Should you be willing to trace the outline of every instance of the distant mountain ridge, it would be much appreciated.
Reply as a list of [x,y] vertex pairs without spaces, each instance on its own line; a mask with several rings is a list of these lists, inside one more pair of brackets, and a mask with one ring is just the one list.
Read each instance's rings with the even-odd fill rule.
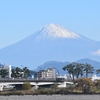
[[[68,74],[67,72],[62,69],[63,67],[73,62],[66,62],[52,61],[48,61],[43,64],[37,67],[37,69],[33,69],[37,71],[40,70],[44,70],[48,68],[49,67],[55,68],[61,75]],[[82,59],[75,61],[78,63],[82,63],[83,64],[87,63],[93,66],[95,70],[100,69],[100,62],[95,61],[87,58],[83,59]]]
[[75,62],[82,63],[86,64],[85,63],[91,64],[95,69],[100,69],[100,62],[95,61],[87,58],[83,58],[85,59],[81,59]]
[[55,68],[57,72],[57,73],[62,74],[66,74],[65,70],[64,72],[62,68],[70,63],[71,62],[65,62],[53,61],[48,61],[38,67],[36,70],[41,70],[49,68],[47,67]]
[[24,39],[14,44],[1,49],[0,50],[0,61],[1,63],[5,63],[10,64],[16,66],[22,66],[20,65],[31,67],[29,68],[34,69],[36,68],[45,62],[50,61],[57,61],[64,62],[68,61],[71,62],[76,61],[79,59],[87,58],[97,60],[95,61],[99,61],[100,57],[100,56],[98,56],[94,55],[96,51],[100,49],[100,42],[95,41],[87,38],[79,34],[77,34],[68,30],[62,26],[53,24],[50,24],[45,26],[36,32],[32,34]]

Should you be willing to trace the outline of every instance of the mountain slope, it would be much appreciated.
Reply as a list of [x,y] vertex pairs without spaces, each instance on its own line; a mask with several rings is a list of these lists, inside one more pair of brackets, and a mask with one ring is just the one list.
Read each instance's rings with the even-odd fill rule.
[[81,59],[75,62],[82,63],[86,64],[85,63],[91,64],[94,68],[95,70],[100,69],[100,62],[99,62],[86,58],[82,59]]
[[22,40],[14,44],[9,46],[2,49],[0,49],[0,62],[2,63],[6,62],[5,63],[17,66],[23,65],[24,66],[28,66],[32,69],[33,69],[47,61],[60,61],[64,62],[69,61],[75,61],[78,59],[86,58],[90,58],[98,60],[100,59],[100,56],[96,57],[97,56],[92,55],[92,51],[93,52],[99,49],[100,49],[100,42],[97,42],[89,39],[83,36],[70,31],[63,27],[59,25],[51,24],[45,26],[38,31],[34,33]]
[[[36,71],[46,69],[49,67],[53,67],[58,71],[56,72],[62,75],[67,74],[68,74],[66,70],[65,72],[62,68],[67,65],[73,62],[64,62],[52,61],[48,61],[46,62],[41,65],[36,68],[38,69],[33,69]],[[98,69],[100,69],[100,62],[95,61],[87,58],[83,58],[85,59],[80,59],[75,62],[80,63],[84,64],[87,63],[92,65],[94,67],[95,71]]]
[[36,70],[47,69],[48,67],[52,67],[56,69],[57,73],[62,75],[66,74],[66,70],[65,72],[62,68],[70,63],[71,62],[64,62],[52,61],[48,61],[43,64],[39,66],[38,67]]

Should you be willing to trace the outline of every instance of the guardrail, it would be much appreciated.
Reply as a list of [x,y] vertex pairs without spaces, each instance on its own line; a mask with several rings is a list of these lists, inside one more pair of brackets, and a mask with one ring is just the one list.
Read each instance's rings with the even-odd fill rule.
[[15,78],[14,79],[10,78],[11,79],[0,78],[0,82],[64,82],[66,80],[62,78],[49,79],[30,79],[18,78],[19,79]]

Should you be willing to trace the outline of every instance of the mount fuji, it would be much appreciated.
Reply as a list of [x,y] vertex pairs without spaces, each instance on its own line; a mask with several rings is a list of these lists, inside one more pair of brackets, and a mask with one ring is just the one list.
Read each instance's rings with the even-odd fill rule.
[[63,62],[70,61],[70,62],[85,58],[93,59],[94,60],[98,61],[100,60],[100,56],[97,52],[99,49],[100,51],[100,43],[99,41],[95,41],[85,37],[85,36],[80,35],[68,30],[62,26],[54,24],[48,24],[43,27],[36,32],[32,34],[24,39],[14,44],[1,49],[0,50],[0,61],[1,63],[5,63],[17,66],[22,66],[20,65],[31,67],[29,68],[33,69],[47,61],[58,61]]

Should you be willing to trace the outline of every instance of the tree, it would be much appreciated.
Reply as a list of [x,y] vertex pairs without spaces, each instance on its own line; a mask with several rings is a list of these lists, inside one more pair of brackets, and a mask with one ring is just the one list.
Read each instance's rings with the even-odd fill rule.
[[64,72],[66,69],[67,71],[71,77],[72,74],[72,79],[74,82],[75,72],[75,66],[72,62],[71,64],[64,66],[63,68]]
[[100,69],[97,69],[96,72],[98,74],[100,74]]
[[94,70],[94,69],[91,65],[86,63],[87,64],[82,64],[74,62],[70,64],[63,67],[64,72],[66,69],[67,71],[70,75],[71,76],[72,74],[72,79],[74,82],[74,78],[76,75],[76,78],[82,77],[84,74],[85,71],[85,75],[87,79],[89,74],[93,74]]
[[84,64],[76,63],[76,67],[75,72],[76,78],[79,78],[79,76],[82,77],[84,73]]
[[25,67],[22,69],[18,67],[14,68],[16,69],[12,69],[12,73],[11,76],[15,78],[24,78],[22,77],[26,78],[30,76],[30,72],[28,68],[26,67]]
[[94,70],[94,69],[91,65],[86,63],[85,65],[84,63],[84,69],[86,76],[87,79],[89,74],[93,74]]
[[15,78],[20,78],[21,77],[22,79],[23,73],[23,72],[21,68],[17,67],[14,69],[12,69],[12,73],[11,76]]
[[15,78],[16,76],[16,74],[15,69],[12,69],[11,77]]
[[83,92],[84,93],[88,93],[90,91],[90,87],[95,85],[93,81],[91,79],[87,78],[81,78],[74,81],[74,83],[78,85],[76,86],[81,89]]
[[28,68],[26,67],[24,67],[23,70],[24,74],[24,78],[26,78],[30,76],[30,72]]
[[1,77],[3,78],[7,76],[8,75],[8,71],[5,69],[1,69],[0,72]]
[[17,67],[16,67],[15,71],[17,79],[18,78],[23,76],[23,72],[21,68]]
[[63,70],[67,70],[67,71],[70,75],[71,76],[72,74],[72,78],[73,82],[74,80],[75,75],[78,79],[80,75],[82,78],[83,74],[83,68],[84,68],[83,64],[78,63],[74,62],[70,64],[63,67]]

